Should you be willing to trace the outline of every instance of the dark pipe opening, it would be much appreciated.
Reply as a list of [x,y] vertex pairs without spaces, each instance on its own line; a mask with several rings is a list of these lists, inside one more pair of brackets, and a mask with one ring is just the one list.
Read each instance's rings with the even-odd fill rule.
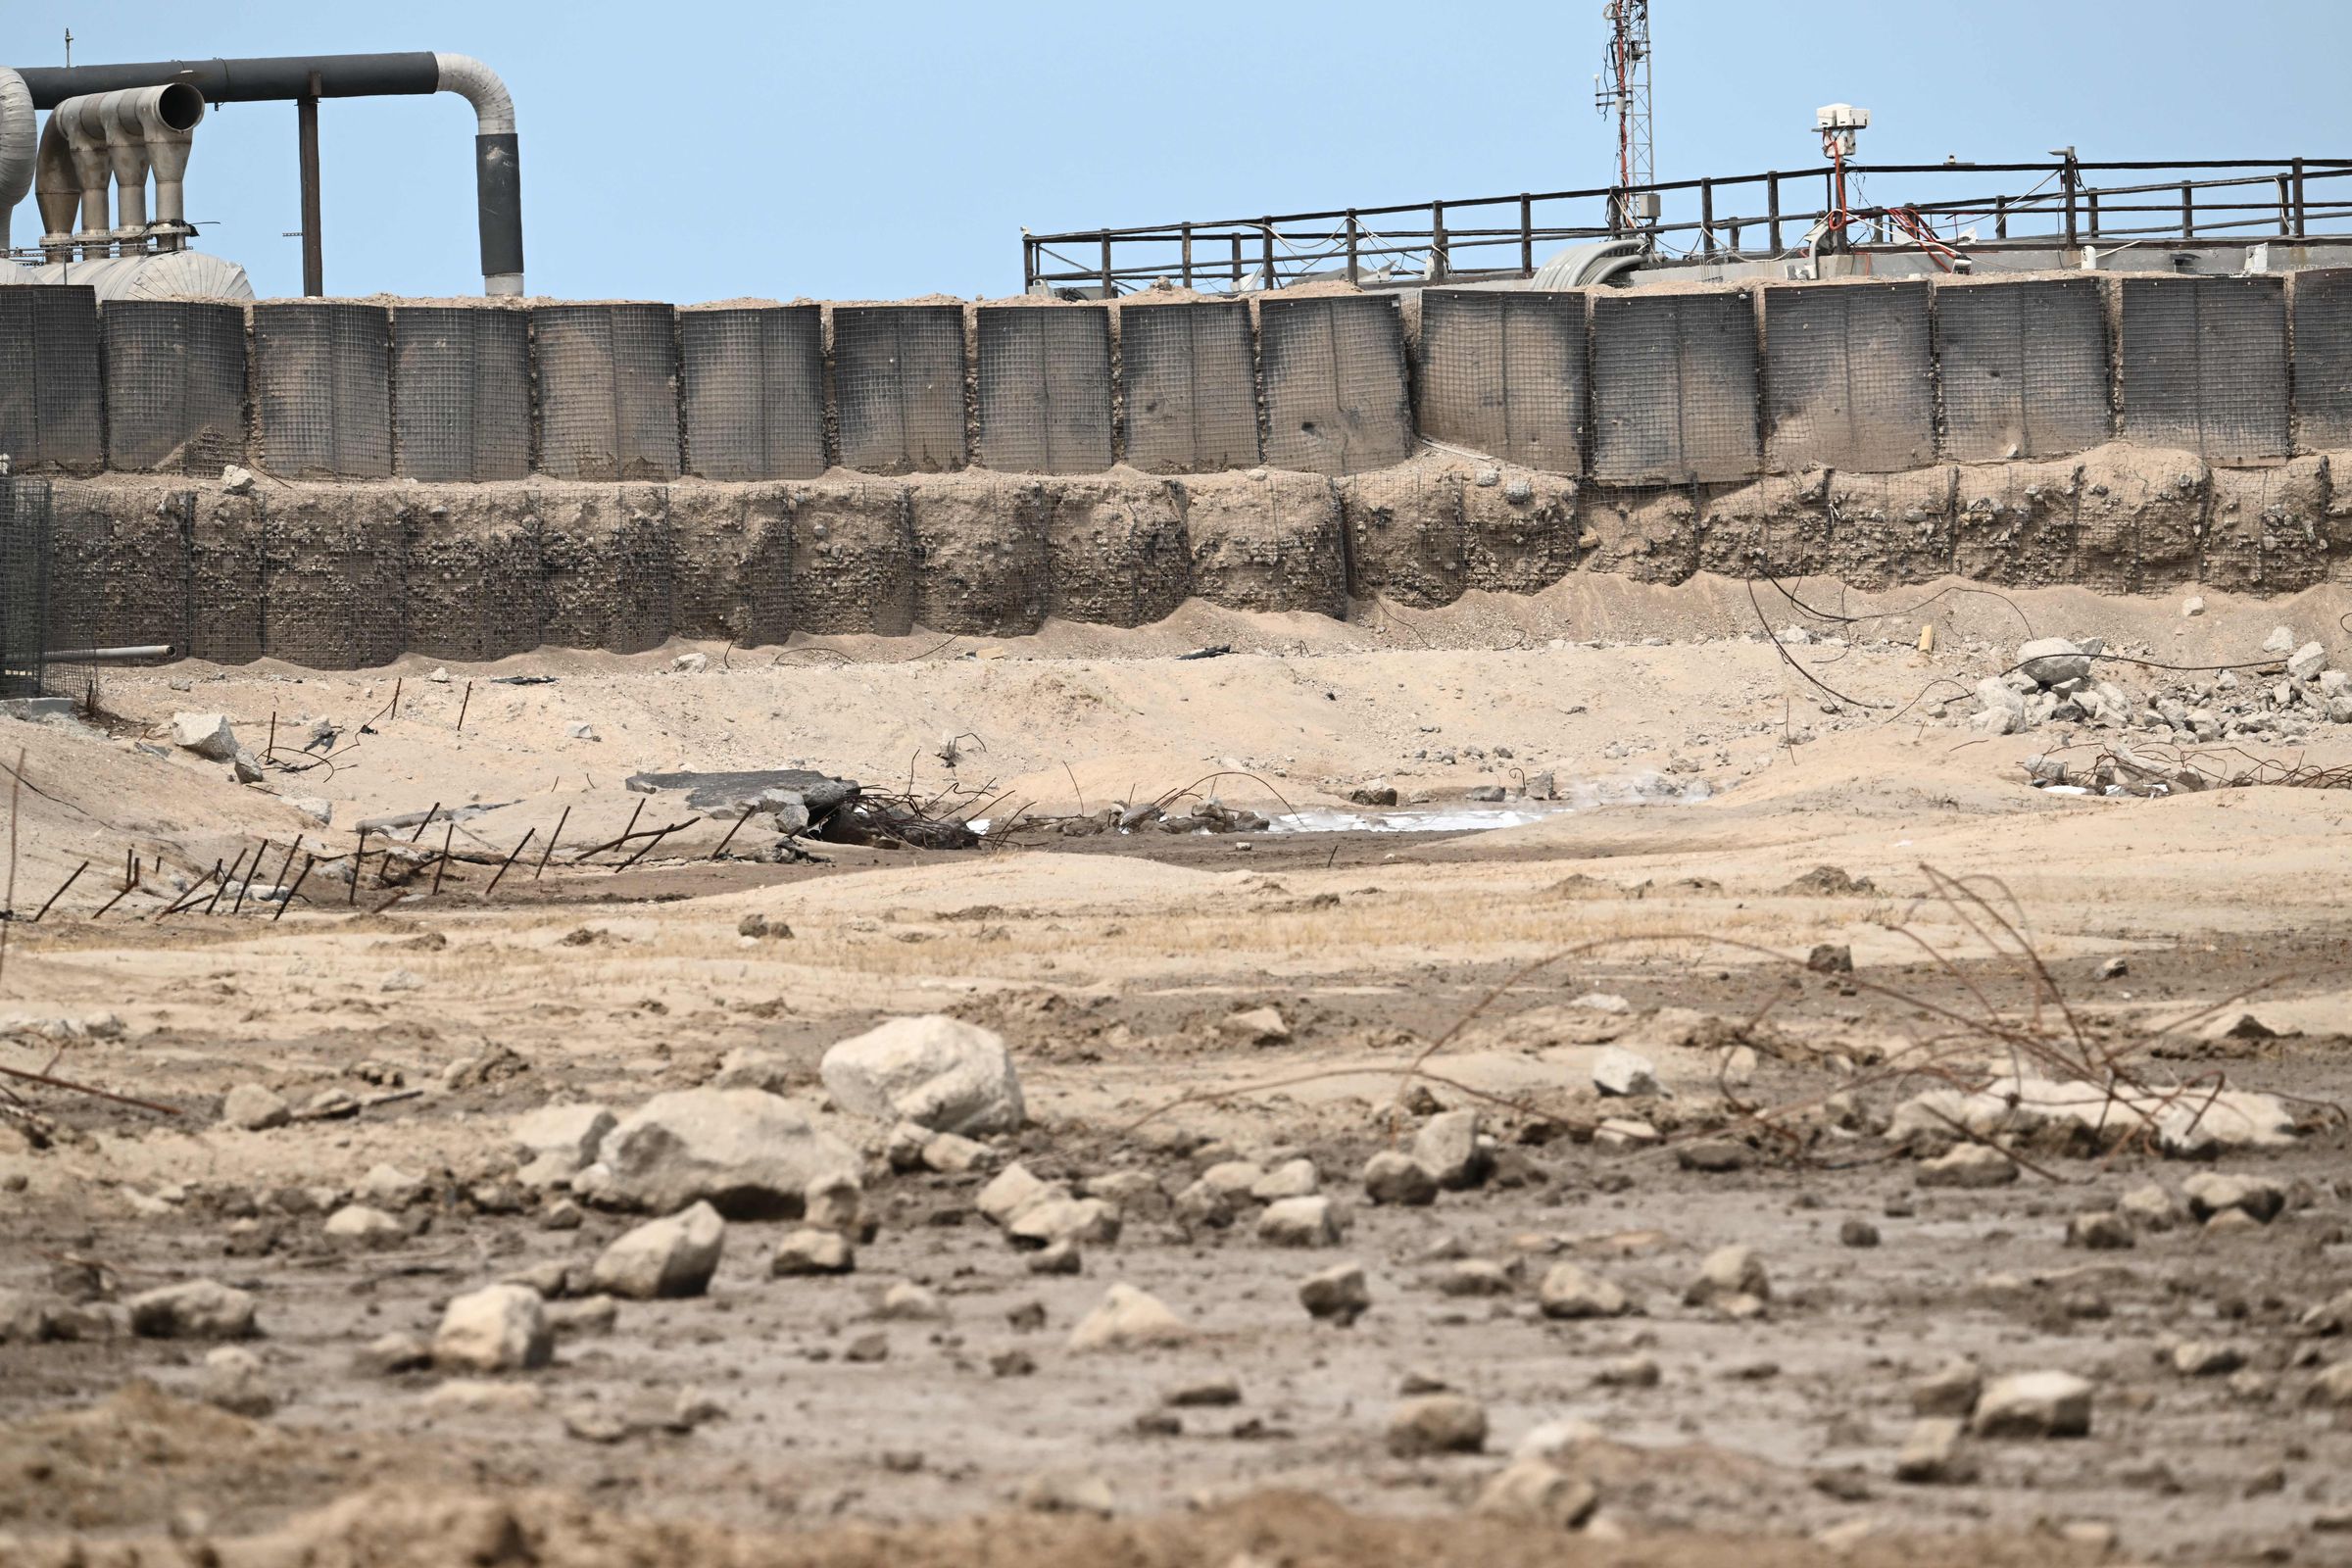
[[192,130],[201,121],[204,114],[204,100],[200,90],[184,82],[175,82],[166,86],[159,96],[157,107],[159,117],[167,127],[175,132]]

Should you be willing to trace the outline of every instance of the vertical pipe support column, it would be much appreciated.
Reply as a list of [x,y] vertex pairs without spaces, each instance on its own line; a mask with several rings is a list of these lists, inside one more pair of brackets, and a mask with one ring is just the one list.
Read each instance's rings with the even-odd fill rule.
[[319,72],[309,73],[306,93],[297,100],[304,296],[323,297],[322,210],[318,112],[322,84]]

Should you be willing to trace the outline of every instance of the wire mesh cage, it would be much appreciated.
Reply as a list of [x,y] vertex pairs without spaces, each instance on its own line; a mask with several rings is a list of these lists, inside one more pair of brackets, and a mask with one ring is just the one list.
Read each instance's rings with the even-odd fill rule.
[[41,696],[45,688],[47,583],[51,492],[46,481],[0,474],[0,699]]

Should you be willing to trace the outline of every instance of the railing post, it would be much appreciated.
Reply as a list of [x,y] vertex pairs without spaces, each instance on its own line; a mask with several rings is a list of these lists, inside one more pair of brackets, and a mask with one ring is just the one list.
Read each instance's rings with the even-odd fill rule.
[[2299,156],[2291,161],[2293,196],[2293,234],[2298,239],[2306,237],[2308,217],[2306,203],[2305,178],[2305,160]]
[[1193,224],[1188,221],[1182,224],[1182,270],[1183,284],[1188,290],[1192,288],[1194,280],[1193,254]]
[[1532,279],[1535,273],[1534,259],[1534,242],[1532,217],[1532,196],[1524,192],[1520,198],[1521,252],[1523,275]]
[[1242,236],[1236,232],[1230,235],[1231,245],[1231,269],[1232,284],[1236,293],[1240,291],[1244,278],[1244,269]]
[[1621,186],[1611,190],[1607,198],[1607,231],[1612,238],[1623,237],[1626,227],[1626,209],[1628,198],[1625,188]]
[[2183,238],[2193,238],[2195,234],[2195,223],[2193,200],[2193,183],[2184,180],[2180,188],[2180,220]]
[[2278,193],[2279,223],[2279,230],[2282,236],[2290,230],[2290,210],[2289,179],[2287,175],[2281,174],[2274,177]]
[[1356,211],[1350,208],[1346,216],[1347,275],[1351,284],[1359,281],[1359,230]]
[[1728,241],[1727,254],[1736,260],[1740,255],[1741,247],[1742,221],[1735,219],[1728,221]]
[[1770,246],[1776,257],[1784,249],[1780,194],[1780,174],[1777,171],[1767,173],[1767,197]]
[[1101,283],[1104,300],[1115,298],[1115,286],[1113,280],[1112,240],[1107,230],[1101,233]]
[[1996,196],[1994,210],[1995,239],[2004,239],[2008,238],[2008,221],[2009,200],[2006,196]]
[[1033,237],[1024,234],[1022,243],[1024,275],[1023,288],[1024,295],[1033,290],[1037,281],[1036,249],[1037,243]]
[[2099,191],[2093,187],[2085,192],[2088,236],[2094,240],[2100,237],[2100,220]]
[[1712,178],[1702,178],[1700,182],[1702,255],[1711,257],[1715,251]]
[[1277,286],[1276,277],[1274,220],[1270,215],[1262,219],[1262,265],[1265,290],[1271,291]]
[[2077,207],[2078,176],[2075,158],[2069,157],[2065,162],[2061,173],[2064,196],[2064,233],[2067,246],[2073,248],[2079,245]]
[[1447,239],[1445,223],[1445,203],[1434,201],[1431,208],[1432,220],[1430,276],[1433,281],[1444,279],[1447,274]]

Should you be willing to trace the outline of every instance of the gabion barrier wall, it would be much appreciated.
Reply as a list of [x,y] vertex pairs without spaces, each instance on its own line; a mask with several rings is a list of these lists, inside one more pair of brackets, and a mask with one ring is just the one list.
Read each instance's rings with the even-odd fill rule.
[[274,474],[307,478],[376,478],[392,474],[389,313],[382,307],[344,302],[305,301],[262,304],[253,307],[253,380],[263,465]]
[[104,465],[103,406],[99,378],[99,332],[94,291],[84,286],[0,288],[0,450],[9,454],[13,472],[95,472]]
[[395,468],[399,474],[428,480],[501,481],[524,478],[531,469],[531,412],[529,318],[521,309],[401,306],[395,314],[394,393]]
[[821,312],[814,306],[685,310],[679,314],[686,472],[701,478],[734,481],[814,477],[826,468]]
[[87,288],[0,288],[0,448],[16,472],[212,472],[246,460],[282,478],[515,480],[534,474],[609,482],[811,479],[835,466],[879,476],[985,467],[1020,473],[1205,473],[1259,465],[1341,477],[1396,465],[1429,440],[1537,471],[1634,486],[1736,482],[1773,471],[1901,472],[1939,461],[1981,463],[2060,458],[2119,438],[2225,465],[2260,465],[2352,443],[2352,271],[2294,275],[2044,277],[1650,291],[1424,290],[1412,342],[1393,296],[1333,295],[1021,306],[729,307],[681,313],[660,304],[455,307],[313,301],[252,305],[132,300],[98,305]]
[[1249,306],[1242,302],[1125,304],[1119,310],[1119,354],[1128,464],[1149,473],[1208,472],[1254,466],[1260,459],[1254,351]]
[[1112,466],[1114,439],[1111,389],[1111,353],[1108,312],[1082,306],[982,307],[976,313],[976,422],[980,465],[999,471],[1063,474],[1102,471]]

